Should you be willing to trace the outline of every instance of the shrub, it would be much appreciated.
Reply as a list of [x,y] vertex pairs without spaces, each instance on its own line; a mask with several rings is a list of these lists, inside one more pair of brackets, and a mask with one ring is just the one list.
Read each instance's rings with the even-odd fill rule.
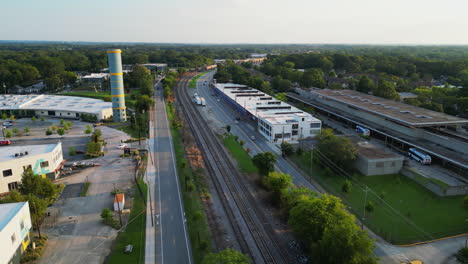
[[368,201],[365,207],[365,210],[370,213],[374,211],[374,205],[372,201]]
[[45,121],[45,117],[41,116],[40,119],[41,121]]
[[64,119],[61,119],[60,121],[60,125],[62,125],[62,127],[65,123]]
[[5,137],[7,138],[11,138],[13,135],[12,131],[9,129],[5,129]]
[[92,132],[92,127],[90,125],[86,125],[86,129],[85,129],[84,133],[89,134],[93,133]]
[[240,140],[239,144],[242,146],[246,143],[245,142],[244,140]]
[[65,134],[65,130],[62,128],[58,128],[57,130],[57,134],[61,136],[63,136]]
[[465,248],[462,248],[457,252],[455,256],[456,256],[457,261],[462,264],[468,264],[468,248],[464,247]]
[[76,151],[75,147],[71,146],[73,147],[70,147],[69,151],[69,155],[72,156],[76,155]]
[[34,115],[31,119],[33,122],[37,121],[37,119]]
[[49,128],[48,127],[45,134],[48,136],[53,134],[52,130]]
[[24,131],[24,133],[29,133],[30,131],[30,130],[29,126],[25,126]]
[[104,219],[111,218],[113,217],[113,215],[112,211],[108,208],[104,208],[102,211],[100,216]]
[[351,189],[352,184],[351,181],[347,180],[345,180],[342,186],[342,191],[345,193],[349,193]]

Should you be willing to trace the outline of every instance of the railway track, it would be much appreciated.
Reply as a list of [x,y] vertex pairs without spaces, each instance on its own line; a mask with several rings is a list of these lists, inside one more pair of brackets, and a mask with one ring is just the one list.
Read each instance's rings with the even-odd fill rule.
[[239,222],[236,218],[232,206],[227,201],[232,198],[248,228],[257,249],[265,263],[291,263],[285,248],[281,247],[276,234],[272,227],[269,225],[266,217],[262,212],[255,201],[255,197],[250,193],[237,168],[235,167],[223,146],[214,132],[208,128],[208,125],[197,110],[186,90],[188,82],[193,76],[191,75],[185,75],[178,83],[175,92],[176,97],[179,99],[179,106],[186,118],[187,122],[193,133],[205,159],[207,165],[207,169],[217,191],[222,198],[223,206],[231,222],[231,225],[238,238],[239,243],[243,252],[252,255],[254,249],[250,248],[246,237],[243,233]]

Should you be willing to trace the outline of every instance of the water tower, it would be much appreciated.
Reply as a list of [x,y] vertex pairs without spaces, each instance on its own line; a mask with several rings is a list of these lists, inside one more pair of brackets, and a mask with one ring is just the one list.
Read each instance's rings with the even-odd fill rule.
[[127,119],[126,114],[125,99],[123,79],[123,75],[121,57],[121,49],[111,49],[107,51],[109,67],[110,81],[112,99],[113,117],[114,122],[125,122]]

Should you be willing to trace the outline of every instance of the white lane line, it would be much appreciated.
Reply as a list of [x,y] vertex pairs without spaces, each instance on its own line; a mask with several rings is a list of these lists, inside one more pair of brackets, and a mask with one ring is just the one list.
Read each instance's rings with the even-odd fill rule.
[[[171,132],[169,126],[169,138],[171,149],[171,155],[173,162],[174,171],[177,184],[176,184],[178,192],[179,201],[181,213],[181,217],[183,222],[183,226],[185,239],[187,250],[187,256],[190,264],[192,263],[191,258],[190,249],[188,241],[187,233],[183,215],[184,215],[183,207],[182,202],[180,191],[178,175],[178,172],[175,164],[174,147],[173,145]],[[169,120],[168,120],[166,108],[165,103],[163,98],[164,115],[168,124],[169,124]]]

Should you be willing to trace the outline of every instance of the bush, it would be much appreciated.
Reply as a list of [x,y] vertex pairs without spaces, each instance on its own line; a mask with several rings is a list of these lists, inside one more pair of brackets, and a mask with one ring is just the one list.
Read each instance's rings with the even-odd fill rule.
[[75,147],[71,146],[73,147],[70,147],[69,151],[69,155],[72,156],[76,155],[76,151]]
[[296,153],[299,157],[300,156],[304,153],[304,150],[300,147],[298,147],[296,151]]
[[92,127],[90,125],[86,125],[86,128],[84,132],[86,134],[91,134],[92,132]]
[[111,218],[113,217],[113,215],[112,211],[108,208],[104,208],[102,211],[100,216],[104,219]]
[[58,128],[57,130],[57,134],[61,136],[63,136],[65,134],[65,130],[62,128]]
[[5,137],[7,138],[11,138],[13,135],[12,131],[9,129],[5,129],[4,134],[5,132]]
[[30,130],[29,126],[25,126],[24,131],[24,133],[29,133],[30,131]]
[[52,135],[53,132],[52,131],[50,128],[47,128],[46,133],[45,133],[47,136]]
[[375,208],[373,203],[372,201],[368,201],[365,207],[365,210],[370,213],[374,211],[374,207]]
[[345,193],[349,193],[351,189],[352,184],[351,181],[347,180],[345,180],[342,186],[342,191]]
[[239,144],[242,146],[246,143],[245,142],[244,140],[240,140]]
[[37,119],[34,115],[31,119],[33,122],[37,121]]
[[457,252],[455,256],[456,256],[457,261],[462,264],[468,264],[468,248],[464,247],[465,248],[462,248]]
[[41,116],[40,119],[41,121],[45,121],[45,117]]

